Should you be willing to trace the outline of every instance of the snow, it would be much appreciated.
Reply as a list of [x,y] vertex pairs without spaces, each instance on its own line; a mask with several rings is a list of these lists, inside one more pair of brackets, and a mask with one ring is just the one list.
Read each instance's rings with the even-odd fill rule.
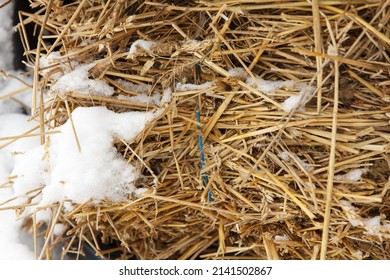
[[114,138],[119,137],[128,142],[144,129],[146,123],[156,115],[149,112],[138,112],[116,113],[111,111],[104,107],[91,107],[89,108],[78,108],[73,111],[72,118],[81,150],[80,152],[76,144],[76,139],[69,119],[64,125],[57,128],[61,133],[50,135],[49,149],[45,152],[41,146],[21,156],[21,163],[17,164],[11,176],[17,176],[14,180],[15,192],[20,195],[38,187],[43,186],[42,196],[37,198],[40,206],[44,206],[56,202],[62,201],[66,199],[79,204],[83,203],[89,200],[96,203],[105,199],[115,202],[125,200],[130,194],[135,193],[134,181],[140,176],[134,165],[121,158],[113,146]]
[[[24,84],[20,81],[10,76],[6,77],[0,75],[0,114],[13,113],[23,113],[23,111],[30,107],[31,99],[31,94],[32,88]],[[31,77],[22,76],[16,71],[10,70],[6,71],[6,75],[11,75],[15,76],[19,78],[28,84],[32,83]],[[19,93],[12,95],[12,99],[10,98],[6,98],[5,96],[17,91]]]
[[[11,136],[16,136],[24,133],[35,125],[32,122],[28,122],[28,117],[20,113],[29,108],[31,90],[18,80],[10,77],[6,79],[0,78],[0,138]],[[32,240],[26,240],[22,235],[20,229],[22,221],[16,221],[15,211],[11,210],[1,210],[0,215],[0,260],[34,259],[34,253],[25,242],[32,244]],[[12,33],[13,33],[11,16],[13,13],[13,2],[0,9],[0,16],[1,20],[0,29],[0,70],[8,74],[18,76],[17,72],[13,70],[13,58]],[[37,144],[36,139],[30,138],[24,138],[0,150],[0,185],[6,186],[9,176],[19,156]],[[9,188],[0,188],[0,204],[14,197],[13,189]],[[24,91],[12,96],[15,99],[5,98],[1,98],[8,94],[17,91]],[[0,145],[4,144],[10,140],[0,140]],[[29,82],[29,78],[19,77]]]
[[[26,244],[24,244],[22,239],[19,233],[19,230],[21,225],[21,221],[15,222],[15,215],[13,211],[7,210],[9,211],[0,211],[0,249],[0,260],[5,260],[28,259],[34,259],[34,254]],[[0,195],[0,201],[4,200],[4,194],[5,190],[1,190]]]
[[[4,114],[0,115],[0,125],[1,137],[17,136],[26,132],[27,131],[32,129],[38,125],[34,121],[29,121],[29,117],[26,115],[14,113],[10,114]],[[5,152],[10,155],[17,153],[21,153],[25,152],[38,145],[39,141],[36,137],[26,137],[18,140],[0,150],[0,152]],[[11,140],[0,140],[0,145],[3,145]]]
[[289,237],[285,235],[275,235],[274,238],[275,241],[290,241]]
[[13,47],[12,42],[13,24],[10,16],[13,14],[13,4],[12,2],[1,9],[0,10],[0,16],[1,20],[0,29],[0,55],[1,53],[0,62],[0,70],[5,70],[12,69],[13,61]]
[[299,163],[304,169],[308,171],[312,171],[314,168],[314,167],[310,165],[306,162],[299,158],[296,154],[292,153],[290,153],[285,151],[280,154],[280,158],[285,161],[289,161],[290,159],[294,159],[299,162]]
[[[0,150],[0,159],[3,163],[1,164],[2,168],[2,172],[0,172],[0,185],[7,182],[12,170],[17,162],[19,162],[24,153],[28,153],[31,149],[38,146],[40,142],[37,137],[26,137],[18,140],[6,146]],[[36,124],[30,121],[28,116],[20,114],[13,113],[11,114],[6,114],[0,115],[0,125],[1,137],[6,137],[17,136],[22,134],[34,128]],[[0,146],[10,142],[10,140],[4,140],[0,142]],[[34,168],[32,166],[31,170]]]
[[61,57],[62,57],[59,51],[54,51],[47,55],[46,54],[42,54],[40,57],[40,63],[39,61],[40,67],[41,68],[45,68],[41,71],[45,73],[45,72],[49,71],[47,68],[51,67],[61,62]]
[[[74,203],[82,203],[86,201],[99,202],[106,199],[115,202],[128,199],[130,195],[140,196],[146,189],[134,187],[134,182],[140,175],[134,165],[128,162],[119,155],[113,145],[114,139],[119,137],[126,141],[133,139],[157,113],[133,112],[118,114],[103,107],[92,108],[78,108],[74,110],[72,117],[81,151],[77,148],[75,135],[70,121],[55,129],[60,134],[53,134],[47,138],[47,146],[40,146],[39,137],[23,137],[0,150],[0,185],[9,187],[0,189],[0,204],[17,196],[18,198],[0,207],[5,207],[25,203],[29,199],[38,205],[27,207],[24,215],[38,207],[61,201],[66,212],[74,209]],[[64,60],[59,52],[53,52],[48,55],[41,55],[40,60],[41,72],[54,84],[47,94],[65,94],[73,92],[107,97],[114,95],[114,89],[103,80],[89,78],[89,71],[97,63],[81,64]],[[20,136],[39,125],[22,113],[29,112],[32,88],[10,76],[2,75],[0,79],[0,138]],[[33,240],[23,239],[20,228],[22,220],[16,221],[14,210],[0,211],[0,259],[35,259],[31,247]],[[0,28],[0,69],[31,84],[31,77],[22,77],[12,67],[12,22],[7,15],[11,15],[11,4],[0,10],[0,17],[2,21]],[[129,100],[160,105],[170,101],[172,93],[170,89],[164,90],[162,95],[156,91],[151,93],[152,87],[148,85],[140,85],[121,80],[119,83],[128,90],[134,91],[138,96],[129,97]],[[49,221],[51,217],[51,210],[40,210],[35,213],[37,221]],[[152,44],[139,41],[133,48],[142,48],[147,50]],[[55,224],[54,234],[58,236],[64,229],[64,224]],[[0,145],[7,143],[12,139],[0,140]],[[42,193],[38,196],[36,191],[30,191],[42,189]],[[14,92],[11,98],[5,97]]]
[[240,79],[245,80],[247,79],[248,75],[244,68],[240,67],[236,67],[236,68],[229,69],[228,72],[229,76],[231,77]]
[[50,72],[50,78],[53,80],[57,80],[61,77],[62,73],[60,72],[66,72],[64,73],[70,72],[71,69],[66,69],[65,65],[63,63],[60,68],[62,70],[55,73],[52,73],[54,67],[61,63],[61,55],[59,51],[55,51],[57,52],[53,52],[48,55],[41,55],[39,65],[40,65],[41,73],[43,73],[43,75],[49,75]]
[[339,202],[341,207],[346,213],[348,220],[354,228],[355,227],[363,227],[365,230],[365,234],[372,235],[374,235],[380,237],[382,236],[381,231],[385,231],[386,229],[386,225],[381,226],[381,217],[379,216],[364,218],[357,214],[356,211],[357,209],[348,201],[344,200],[340,200]]
[[[39,224],[39,222],[44,222],[49,223],[51,219],[51,211],[49,209],[45,209],[45,210],[40,209],[40,210],[36,212],[36,220]],[[31,207],[27,208],[31,211],[33,208]],[[27,210],[26,212],[28,212]]]
[[369,235],[380,235],[381,225],[380,220],[381,222],[380,216],[374,216],[376,217],[368,218],[364,219],[364,225],[367,231],[366,233]]
[[151,51],[151,48],[155,46],[156,44],[155,42],[138,39],[140,40],[136,40],[131,46],[128,53],[127,58],[128,59],[132,59],[136,58],[139,54],[139,51],[140,49],[148,53],[152,52]]
[[365,169],[354,169],[356,170],[352,170],[345,174],[341,175],[336,175],[335,178],[337,180],[347,180],[356,182],[360,180],[362,176],[367,170]]
[[61,235],[61,234],[65,229],[65,225],[61,223],[56,223],[53,230],[53,234],[56,236]]
[[73,203],[69,201],[65,201],[63,204],[63,209],[65,213],[68,213],[74,210],[75,209],[75,205],[71,204]]
[[[76,135],[69,120],[62,126],[54,130],[61,132],[47,137],[47,146],[40,146],[39,137],[23,137],[0,150],[0,184],[6,186],[13,184],[13,188],[0,188],[0,204],[16,196],[18,198],[2,206],[10,206],[26,202],[30,198],[37,206],[28,207],[26,212],[33,211],[35,207],[42,206],[60,201],[64,202],[64,211],[73,211],[73,203],[82,203],[88,200],[95,202],[107,199],[115,202],[128,199],[131,194],[138,196],[145,192],[143,188],[135,188],[134,182],[140,175],[134,165],[128,162],[119,155],[113,145],[113,140],[119,137],[126,141],[133,139],[158,112],[154,113],[139,112],[115,113],[103,107],[78,108],[71,114],[76,131]],[[64,62],[59,51],[40,57],[40,68],[54,84],[48,94],[66,94],[70,92],[103,96],[112,96],[115,90],[103,80],[94,80],[89,77],[89,71],[96,63],[84,64]],[[39,125],[22,112],[28,112],[31,101],[31,88],[16,79],[10,77],[6,79],[0,78],[0,138],[21,135]],[[20,227],[22,220],[15,222],[15,211],[0,211],[0,259],[33,259],[35,255],[20,236]],[[0,28],[0,54],[7,54],[0,57],[0,69],[9,74],[18,75],[12,68],[12,49],[10,37],[12,32],[10,19],[3,14],[11,14],[8,7],[0,10],[2,21]],[[151,96],[151,85],[139,85],[120,80],[122,86],[139,94],[131,98],[136,102],[146,102],[161,105],[171,99],[172,90],[164,90],[162,95],[155,91]],[[35,213],[37,221],[50,221],[51,211],[41,210]],[[64,225],[56,224],[54,230],[54,234],[60,234],[64,229]],[[1,97],[17,91],[22,92],[11,96],[19,101]],[[42,188],[42,193],[38,196],[36,191],[28,194],[28,192]],[[141,48],[147,48],[148,44],[138,42]],[[81,151],[77,148],[75,134],[80,145]],[[11,140],[0,140],[1,146]],[[31,83],[31,78],[27,78],[27,83]],[[29,240],[30,246],[33,240]]]
[[[8,177],[13,167],[11,162],[12,162],[11,158],[5,153],[0,151],[0,186],[6,184],[8,180]],[[0,191],[1,193],[1,189]]]
[[262,92],[265,94],[269,94],[273,93],[278,89],[282,88],[283,87],[291,87],[295,85],[295,81],[277,81],[265,80],[261,78],[258,78],[254,79],[251,77],[247,77],[249,78],[245,81],[248,85],[253,87]]
[[147,94],[140,94],[135,96],[131,96],[119,95],[117,98],[121,100],[125,100],[138,103],[151,104],[156,105],[160,105],[161,101],[161,95],[157,92],[155,92],[151,95]]
[[163,97],[162,95],[160,103],[162,105],[166,103],[169,103],[171,101],[172,97],[172,89],[170,88],[166,88],[163,93]]
[[163,95],[156,91],[152,93],[152,86],[148,84],[137,84],[121,79],[117,79],[116,82],[122,89],[138,94],[133,96],[125,95],[119,95],[115,98],[122,100],[125,100],[138,103],[151,104],[158,106],[162,105],[170,101],[171,97],[169,92],[169,88],[164,91]]
[[108,97],[114,95],[114,88],[110,86],[103,80],[97,80],[89,78],[89,71],[96,63],[91,63],[89,64],[81,64],[76,66],[74,70],[66,74],[59,78],[57,82],[51,87],[50,93],[56,93],[60,94],[73,93],[90,94],[92,95]]
[[282,103],[283,110],[286,112],[290,112],[296,108],[298,107],[301,102],[302,96],[298,94],[296,95],[291,96]]
[[36,188],[43,185],[45,180],[43,177],[45,175],[40,171],[47,168],[47,163],[43,160],[44,150],[44,146],[39,146],[19,156],[19,160],[16,162],[15,166],[12,171],[10,176],[14,176],[18,177],[12,181],[14,182],[13,187],[16,196],[24,196],[27,192]]
[[215,86],[215,82],[211,81],[210,81],[197,85],[198,84],[184,83],[184,84],[179,82],[176,86],[176,90],[177,92],[194,91],[201,91],[209,89],[214,86]]
[[327,51],[328,56],[329,55],[336,56],[338,55],[337,49],[331,44],[329,44]]
[[304,182],[305,186],[306,186],[310,189],[314,190],[317,189],[316,185],[314,183],[307,181]]
[[290,153],[285,151],[281,153],[280,156],[282,160],[287,161],[290,159]]
[[152,86],[147,84],[137,84],[121,79],[117,79],[116,81],[120,86],[129,91],[135,92],[135,93],[147,95],[152,89]]
[[285,81],[279,80],[275,81],[265,80],[261,78],[257,78],[247,77],[246,83],[250,86],[254,87],[258,90],[267,95],[273,93],[278,89],[283,88],[290,88],[298,86],[300,90],[298,93],[293,95],[289,97],[281,104],[284,111],[289,113],[290,112],[297,109],[300,110],[304,110],[303,105],[314,92],[316,87],[310,86],[304,83],[298,85],[295,81],[289,80]]
[[300,88],[301,88],[300,92],[287,98],[282,104],[283,110],[286,112],[290,112],[296,109],[304,110],[301,104],[306,102],[311,95],[315,90],[315,88],[313,87],[309,87],[306,85],[301,85]]
[[73,71],[64,64],[61,64],[59,71],[51,73],[52,70],[50,66],[57,64],[61,61],[61,56],[58,51],[47,56],[41,56],[40,61],[43,72],[47,74],[50,73],[50,77],[54,82],[54,84],[48,93],[49,95],[58,94],[67,95],[65,94],[74,92],[76,93],[115,98],[121,100],[125,100],[138,103],[152,104],[158,106],[164,104],[171,99],[167,95],[163,101],[161,94],[156,91],[152,92],[152,86],[147,84],[137,84],[121,79],[117,79],[116,83],[125,90],[138,94],[130,96],[126,95],[121,95],[113,96],[115,92],[114,88],[110,86],[107,82],[103,80],[93,79],[89,77],[89,70],[96,65],[96,63],[84,64],[72,63]]

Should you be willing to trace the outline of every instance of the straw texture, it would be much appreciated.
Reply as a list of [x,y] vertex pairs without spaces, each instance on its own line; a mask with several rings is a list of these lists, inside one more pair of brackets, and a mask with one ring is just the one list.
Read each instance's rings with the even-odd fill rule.
[[[41,120],[42,144],[48,139],[45,132],[64,123],[75,108],[81,106],[105,106],[117,112],[132,110],[145,111],[162,109],[162,113],[130,143],[118,138],[114,144],[121,156],[138,167],[144,176],[136,185],[149,189],[140,197],[114,204],[108,201],[98,205],[87,202],[66,213],[61,205],[50,205],[54,213],[46,230],[28,219],[25,225],[37,235],[45,234],[47,243],[37,257],[51,258],[50,250],[58,241],[63,243],[63,254],[81,254],[87,245],[103,258],[179,259],[390,259],[389,150],[389,80],[390,58],[389,2],[384,0],[358,1],[248,1],[244,0],[222,1],[100,1],[82,0],[63,5],[61,1],[40,0],[31,2],[38,11],[34,14],[22,14],[18,28],[24,38],[24,25],[31,24],[42,27],[38,46],[26,47],[27,62],[34,71],[34,117]],[[70,67],[72,61],[83,63],[98,62],[89,72],[91,78],[105,81],[116,90],[112,98],[73,92],[42,98],[44,90],[53,86],[56,81],[53,77],[64,67]],[[118,78],[140,85],[149,85],[162,96],[168,88],[172,91],[172,101],[159,105],[130,101],[125,98],[139,94],[124,88]],[[37,58],[58,50],[62,58],[48,70],[41,67]],[[300,107],[287,112],[282,108],[285,100],[299,93],[305,87]],[[267,81],[285,81],[278,89],[267,93],[257,78]],[[51,230],[59,220],[67,225],[67,231],[55,240]],[[366,221],[375,216],[380,216],[380,224],[373,233]],[[365,170],[360,178],[355,182],[344,174],[359,169]],[[138,40],[150,41],[149,48],[132,45]],[[200,86],[184,90],[179,86],[187,83]],[[239,76],[228,70],[242,68]],[[204,157],[204,169],[201,163],[201,151]],[[199,151],[199,138],[204,146]],[[104,244],[112,244],[107,250]]]

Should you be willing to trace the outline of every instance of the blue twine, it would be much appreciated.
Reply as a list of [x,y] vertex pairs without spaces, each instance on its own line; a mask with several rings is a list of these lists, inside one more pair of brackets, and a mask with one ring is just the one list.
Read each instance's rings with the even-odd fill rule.
[[[207,186],[209,182],[208,178],[205,172],[203,172],[203,171],[205,167],[205,162],[203,146],[203,142],[201,133],[198,134],[198,143],[200,154],[201,169],[202,171],[201,175],[202,175],[205,185]],[[200,122],[200,110],[198,105],[197,104],[196,113],[196,119],[199,124]],[[208,193],[208,197],[210,202],[214,202],[213,196],[211,191],[209,188]],[[199,132],[201,132],[201,126],[199,125],[198,124],[197,128]]]

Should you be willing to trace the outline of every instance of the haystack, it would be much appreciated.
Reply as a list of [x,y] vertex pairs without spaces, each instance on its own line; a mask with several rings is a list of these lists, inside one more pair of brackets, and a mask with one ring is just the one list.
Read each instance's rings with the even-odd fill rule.
[[[105,200],[76,203],[69,199],[34,208],[34,199],[45,189],[44,185],[35,186],[28,203],[11,206],[26,217],[25,226],[37,237],[45,235],[45,244],[36,257],[51,258],[53,247],[62,243],[63,256],[73,254],[82,256],[87,248],[102,258],[138,259],[390,259],[389,127],[390,7],[387,0],[237,1],[143,1],[137,0],[103,1],[81,0],[66,3],[54,0],[33,0],[34,14],[22,13],[18,29],[24,42],[26,37],[24,26],[31,24],[37,26],[38,46],[26,46],[26,62],[34,73],[32,105],[34,119],[39,120],[42,145],[48,150],[51,135],[71,117],[74,110],[81,107],[105,107],[114,112],[152,112],[154,116],[137,136],[128,141],[117,136],[113,143],[120,157],[136,167],[140,175],[133,183],[135,188],[145,190],[140,194],[128,194],[119,201]],[[62,78],[85,65],[84,80],[105,84],[114,90],[101,92],[92,85],[86,87],[58,86]],[[49,208],[52,215],[42,228],[36,213]],[[61,235],[53,235],[58,222],[66,226]],[[75,124],[75,140],[78,132]]]

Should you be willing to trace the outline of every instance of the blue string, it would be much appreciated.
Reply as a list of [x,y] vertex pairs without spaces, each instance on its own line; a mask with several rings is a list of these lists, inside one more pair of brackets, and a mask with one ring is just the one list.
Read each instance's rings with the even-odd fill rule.
[[[203,172],[203,171],[205,167],[205,162],[203,146],[203,142],[201,133],[199,133],[198,138],[198,143],[200,154],[201,169],[202,171],[201,175],[202,175],[205,185],[207,186],[209,182],[208,178],[205,172]],[[196,113],[196,119],[198,123],[200,123],[200,110],[198,105],[197,104]],[[208,197],[210,202],[214,202],[213,196],[211,191],[209,188],[208,193]],[[201,128],[199,124],[197,128],[199,132],[201,132]]]

